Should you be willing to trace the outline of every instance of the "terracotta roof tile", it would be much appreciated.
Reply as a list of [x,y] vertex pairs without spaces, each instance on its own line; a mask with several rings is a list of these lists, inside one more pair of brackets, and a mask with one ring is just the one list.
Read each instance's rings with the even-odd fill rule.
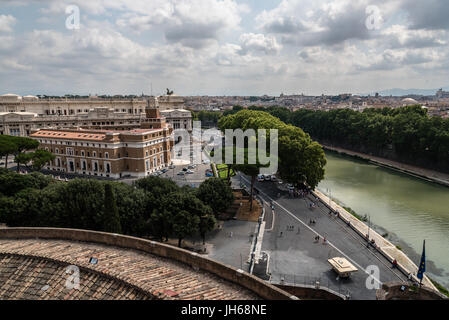
[[[14,240],[0,239],[0,299],[154,299],[258,299],[255,295],[247,290],[211,274],[198,272],[185,265],[142,252],[97,244],[74,242],[59,240],[48,240],[34,239]],[[64,286],[68,275],[65,271],[68,264],[77,265],[80,269],[80,290],[69,290]],[[98,260],[98,264],[90,264],[89,260],[94,255]],[[45,290],[41,289],[47,285],[50,286]]]

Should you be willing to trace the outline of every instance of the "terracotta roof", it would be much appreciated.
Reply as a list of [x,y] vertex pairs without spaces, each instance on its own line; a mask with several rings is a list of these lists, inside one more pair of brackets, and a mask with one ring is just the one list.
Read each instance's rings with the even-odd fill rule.
[[136,134],[153,133],[162,129],[143,129],[125,130],[127,131],[119,130],[75,130],[71,131],[67,130],[60,130],[42,129],[30,135],[30,137],[37,138],[47,138],[62,139],[83,140],[102,141],[106,139],[108,133],[129,134]]
[[71,131],[49,130],[40,130],[30,135],[30,137],[37,138],[42,138],[65,139],[88,140],[97,141],[101,141],[106,139],[106,135],[104,132],[92,133],[94,132]]
[[141,300],[152,299],[152,296],[123,282],[84,270],[80,270],[80,285],[79,289],[67,289],[65,284],[68,276],[66,272],[67,264],[60,263],[38,258],[16,255],[0,254],[0,300],[12,299],[33,300],[65,300],[80,299],[85,300],[90,299],[113,300],[132,299]]
[[[0,239],[0,299],[147,299],[151,298],[162,299],[216,299],[221,300],[240,299],[259,299],[256,295],[248,290],[209,273],[197,271],[181,263],[149,254],[144,252],[99,244],[61,240],[27,239]],[[80,290],[69,290],[64,286],[68,275],[64,273],[68,265],[74,265],[80,267]],[[99,260],[95,265],[90,263],[91,256]]]

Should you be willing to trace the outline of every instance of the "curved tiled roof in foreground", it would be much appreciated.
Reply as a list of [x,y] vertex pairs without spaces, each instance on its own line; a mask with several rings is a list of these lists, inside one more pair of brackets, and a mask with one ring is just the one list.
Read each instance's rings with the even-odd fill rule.
[[[229,300],[236,299],[291,299],[289,294],[247,273],[183,249],[148,240],[128,236],[83,230],[48,228],[0,228],[0,299],[221,299]],[[70,289],[66,284],[74,269],[79,270],[79,288]],[[91,263],[91,258],[97,259],[96,263]]]

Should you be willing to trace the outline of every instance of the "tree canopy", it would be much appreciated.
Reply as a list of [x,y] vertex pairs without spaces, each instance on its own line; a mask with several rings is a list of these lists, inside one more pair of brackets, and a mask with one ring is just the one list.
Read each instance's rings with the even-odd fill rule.
[[205,181],[201,184],[197,190],[196,194],[199,199],[205,204],[210,206],[212,210],[215,214],[225,212],[233,202],[234,198],[232,190],[222,179],[216,178],[210,178]]
[[[37,172],[24,175],[0,168],[0,222],[5,223],[9,226],[50,227],[78,228],[126,234],[136,236],[153,237],[160,240],[173,236],[179,239],[179,243],[186,237],[199,234],[204,240],[206,233],[214,229],[216,224],[216,220],[211,207],[198,198],[195,190],[191,188],[179,187],[171,180],[158,177],[149,177],[137,180],[133,186],[117,182],[108,182],[91,179],[74,179],[67,182],[61,182]],[[205,197],[210,190],[210,182],[205,187],[200,187]],[[228,193],[227,186],[220,192]],[[226,206],[226,203],[212,204]]]
[[[274,129],[278,130],[278,144],[279,148],[278,161],[278,173],[283,180],[298,185],[305,183],[314,189],[324,176],[324,167],[326,163],[324,152],[321,146],[310,138],[302,129],[285,123],[278,118],[263,111],[247,110],[243,110],[234,114],[221,118],[218,125],[221,130],[230,129],[240,129],[244,130],[251,129],[255,130],[262,129]],[[269,131],[267,131],[268,138],[269,140]]]

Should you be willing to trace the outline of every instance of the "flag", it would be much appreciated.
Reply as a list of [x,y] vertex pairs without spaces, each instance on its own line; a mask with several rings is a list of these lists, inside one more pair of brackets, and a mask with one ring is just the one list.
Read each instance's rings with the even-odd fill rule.
[[425,259],[425,241],[424,239],[423,245],[423,249],[420,263],[419,268],[417,275],[417,278],[421,280],[423,279],[423,275],[426,270]]

